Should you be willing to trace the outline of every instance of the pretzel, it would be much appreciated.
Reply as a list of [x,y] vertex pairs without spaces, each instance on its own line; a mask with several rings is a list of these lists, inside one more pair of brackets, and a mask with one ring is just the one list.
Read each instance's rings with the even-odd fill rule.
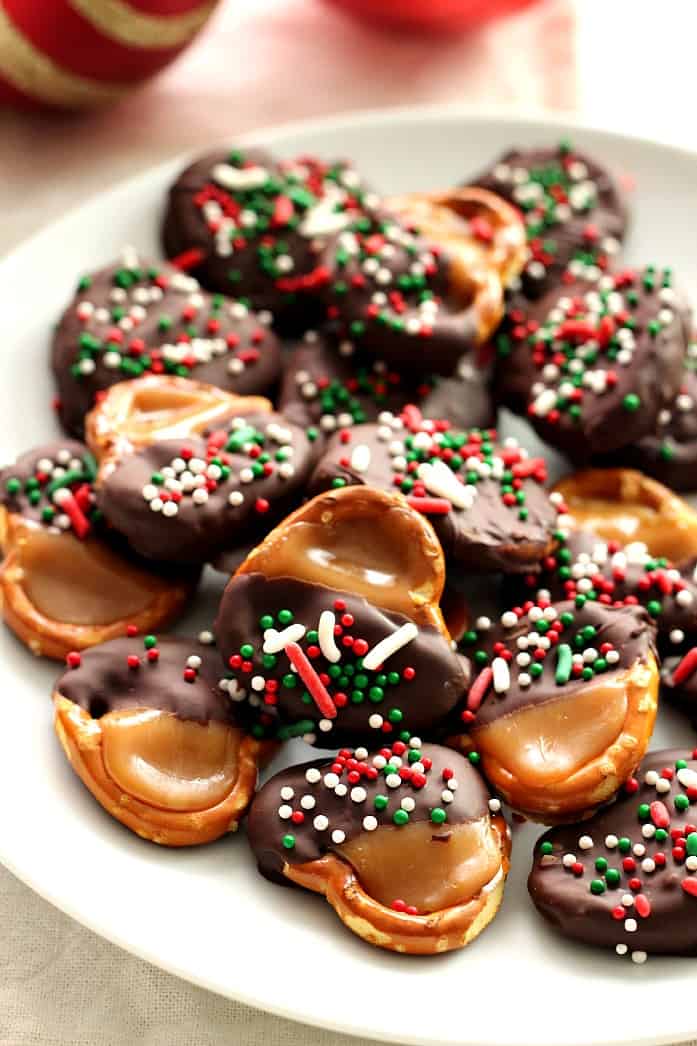
[[305,888],[324,895],[346,927],[370,944],[395,952],[414,955],[432,955],[463,948],[478,936],[494,918],[502,901],[505,881],[509,866],[510,836],[504,820],[500,816],[492,819],[491,826],[503,855],[501,866],[492,878],[476,895],[465,902],[425,915],[414,915],[404,911],[396,911],[370,897],[360,884],[350,864],[332,854],[326,855],[318,860],[297,866],[286,864],[283,873],[287,879]]
[[[253,800],[248,822],[248,836],[261,873],[276,882],[289,882],[323,895],[347,928],[372,945],[404,954],[436,954],[466,946],[488,925],[500,905],[509,864],[510,836],[497,799],[491,800],[480,776],[468,760],[449,750],[413,737],[371,754],[366,749],[343,750],[333,759],[292,767],[269,780]],[[388,756],[400,767],[382,776],[379,771]]]
[[[491,630],[481,648],[490,652],[489,662],[472,684],[462,716],[467,731],[453,743],[461,750],[478,752],[486,779],[513,808],[531,819],[549,823],[566,823],[589,816],[600,804],[611,798],[644,755],[651,737],[657,711],[658,671],[648,614],[637,606],[609,608],[599,603],[562,602],[551,605],[542,597],[536,605],[505,612],[501,626]],[[476,652],[465,646],[465,651],[479,661]]]
[[[202,663],[197,670],[185,667],[188,662],[181,658],[181,670],[174,676],[172,658],[193,648],[184,639],[161,640],[155,649],[160,659],[133,669],[132,664],[139,641],[122,639],[88,651],[81,659],[73,653],[69,658],[70,668],[58,682],[53,694],[56,732],[74,771],[106,811],[141,837],[162,845],[177,847],[207,843],[236,828],[253,795],[259,766],[269,757],[269,745],[245,734],[230,718],[226,696],[219,690],[219,699],[212,693],[219,668],[213,665],[198,694],[197,683],[207,670],[205,651],[195,657]],[[149,693],[153,673],[163,676],[161,693]]]
[[151,374],[113,385],[102,394],[97,404],[87,416],[85,422],[86,442],[102,465],[160,440],[199,434],[208,429],[222,427],[225,421],[234,416],[272,411],[270,402],[262,397],[235,395],[215,386],[181,377]]
[[678,563],[697,555],[697,513],[690,505],[659,482],[631,469],[615,468],[611,469],[589,469],[571,474],[557,483],[555,489],[565,501],[573,525],[590,529],[606,540],[619,541],[622,545],[642,541],[653,556],[666,557]]
[[417,733],[438,730],[460,702],[469,681],[469,663],[455,651],[439,605],[444,585],[444,556],[429,522],[400,495],[366,487],[346,487],[319,495],[286,518],[248,556],[228,584],[221,602],[215,629],[222,655],[229,667],[230,686],[242,717],[264,737],[301,736],[311,743],[369,743],[407,728]]
[[482,271],[495,274],[505,289],[521,274],[528,257],[524,224],[519,211],[499,196],[485,189],[468,186],[433,192],[415,192],[389,198],[386,205],[404,220],[417,227],[425,238],[445,247],[452,253],[458,276],[465,287],[473,274]]
[[[386,493],[373,488],[343,488],[319,495],[292,513],[257,546],[238,569],[236,575],[260,572],[268,578],[286,576],[355,592],[375,601],[383,608],[404,614],[419,623],[429,624],[446,634],[445,625],[438,605],[445,585],[445,569],[442,551],[430,524],[399,495]],[[311,554],[314,548],[322,550],[330,561],[319,562]],[[378,574],[388,580],[374,584],[370,579]]]
[[4,557],[0,569],[0,587],[5,622],[25,645],[37,655],[61,660],[70,650],[80,650],[124,634],[128,625],[148,631],[169,625],[184,611],[198,582],[198,570],[179,570],[170,577],[121,554],[108,539],[95,514],[90,473],[73,468],[74,481],[67,462],[66,486],[58,486],[51,495],[52,479],[37,466],[55,460],[63,453],[92,470],[85,446],[72,442],[61,446],[53,444],[30,451],[4,470],[4,503],[0,504],[0,545]]

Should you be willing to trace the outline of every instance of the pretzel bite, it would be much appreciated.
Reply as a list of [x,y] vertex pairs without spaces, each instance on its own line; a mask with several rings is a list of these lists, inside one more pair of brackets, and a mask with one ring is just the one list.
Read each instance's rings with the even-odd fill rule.
[[681,498],[657,481],[631,469],[589,469],[566,476],[554,488],[566,502],[572,525],[589,529],[604,539],[626,544],[637,541],[643,542],[653,556],[666,557],[677,563],[697,555],[697,512]]
[[524,224],[519,210],[494,193],[478,187],[465,186],[436,192],[415,192],[389,198],[385,201],[387,207],[428,240],[452,252],[454,265],[461,270],[463,283],[472,278],[471,273],[494,271],[505,288],[515,281],[522,271],[528,257]]
[[675,286],[672,270],[649,265],[641,269],[625,269],[606,276],[595,267],[567,273],[560,284],[532,303],[518,295],[508,308],[506,317],[493,339],[496,353],[494,386],[499,403],[526,417],[541,438],[583,467],[597,456],[611,453],[654,433],[664,410],[670,406],[681,388],[692,323],[691,310],[686,295]]
[[557,600],[574,598],[579,604],[586,601],[597,602],[608,606],[643,605],[647,610],[657,633],[659,648],[662,654],[679,649],[683,642],[697,639],[697,585],[693,560],[678,567],[663,558],[650,555],[643,543],[635,542],[625,545],[603,540],[589,530],[559,530],[559,549],[543,561],[541,571],[506,581],[504,599],[508,605],[538,598]]
[[249,814],[248,836],[262,875],[276,882],[289,882],[324,895],[346,927],[369,943],[388,950],[409,954],[438,954],[468,945],[495,916],[502,899],[510,852],[509,833],[497,800],[490,800],[485,784],[467,759],[445,748],[424,743],[406,732],[405,739],[370,753],[366,749],[342,750],[336,757],[290,768],[269,780],[256,797]]
[[488,170],[467,178],[467,183],[478,185],[504,198],[523,212],[527,236],[529,256],[522,275],[522,291],[527,296],[533,299],[560,282],[566,269],[590,264],[604,272],[619,251],[628,223],[627,204],[612,174],[593,158],[575,148],[572,142],[565,140],[553,147],[513,148],[503,153]]
[[31,449],[0,472],[0,542],[4,557],[0,571],[3,615],[7,625],[34,654],[61,660],[70,650],[80,650],[124,634],[127,624],[147,630],[168,626],[185,610],[198,582],[198,571],[164,569],[156,564],[146,566],[114,545],[100,520],[92,488],[97,465],[84,444],[65,440]]
[[599,805],[612,797],[641,759],[649,743],[657,711],[658,673],[649,618],[643,608],[629,606],[613,608],[589,601],[582,605],[541,599],[504,613],[496,626],[480,627],[467,634],[465,650],[482,669],[471,686],[462,718],[468,730],[456,743],[466,751],[477,751],[485,777],[515,810],[534,820],[550,823],[579,820],[590,815]]
[[608,948],[640,965],[652,954],[697,955],[697,750],[682,748],[649,752],[634,775],[627,780],[616,801],[600,811],[582,826],[556,827],[542,836],[536,845],[528,885],[530,897],[541,915],[562,935],[595,947]]
[[229,698],[219,686],[222,665],[215,650],[189,639],[148,636],[117,639],[80,654],[68,654],[68,669],[58,680],[53,694],[56,732],[74,771],[107,812],[141,837],[166,846],[188,846],[209,842],[236,829],[253,795],[265,745],[246,735],[236,722]]
[[325,268],[332,275],[323,289],[328,317],[342,338],[348,338],[370,355],[417,375],[426,372],[453,374],[461,357],[487,342],[499,324],[503,313],[503,286],[495,268],[466,268],[457,252],[433,244],[394,215],[387,214],[355,221],[331,242],[322,256]]
[[495,422],[495,410],[489,389],[490,373],[473,352],[463,355],[453,376],[446,378],[433,374],[408,374],[357,349],[353,341],[345,338],[338,343],[325,331],[321,333],[308,331],[301,343],[287,354],[279,396],[279,408],[289,420],[305,427],[316,426],[321,434],[328,435],[363,423],[381,420],[387,411],[397,416],[407,403],[416,403],[427,417],[444,417],[463,427],[487,427]]
[[99,505],[108,521],[139,555],[178,563],[201,564],[254,541],[300,501],[312,462],[312,444],[302,429],[287,422],[282,414],[263,412],[234,416],[224,428],[206,429],[202,435],[157,441],[116,461],[101,474],[97,493]]
[[270,412],[272,408],[269,401],[261,397],[244,397],[226,392],[216,386],[176,376],[150,374],[111,386],[101,397],[85,420],[86,442],[100,463],[119,459],[126,454],[162,440],[198,434],[209,428],[220,428],[233,417]]
[[456,429],[445,419],[424,419],[416,406],[408,404],[399,416],[383,415],[378,423],[358,425],[335,434],[328,442],[309,481],[309,493],[351,485],[363,484],[387,491],[401,490],[411,507],[427,515],[441,543],[448,565],[474,572],[499,571],[513,573],[535,569],[542,558],[554,551],[557,515],[564,507],[557,499],[552,500],[544,486],[547,477],[545,460],[532,457],[513,437],[499,444],[496,429]]
[[[237,395],[261,395],[272,389],[281,374],[281,344],[269,328],[271,314],[253,312],[243,302],[204,292],[194,278],[167,264],[148,262],[133,247],[125,247],[116,263],[81,278],[72,301],[65,310],[56,329],[52,349],[52,367],[57,384],[59,418],[67,431],[81,438],[85,417],[105,390],[122,381],[150,374],[184,377],[214,385]],[[228,293],[237,293],[231,285]]]
[[437,735],[466,692],[470,664],[455,652],[439,607],[444,579],[442,551],[428,523],[399,496],[367,488],[349,488],[316,497],[286,519],[248,556],[224,591],[215,627],[220,649],[228,668],[228,691],[254,736],[282,738],[299,735],[312,744],[369,743],[381,735],[390,736],[406,728]]

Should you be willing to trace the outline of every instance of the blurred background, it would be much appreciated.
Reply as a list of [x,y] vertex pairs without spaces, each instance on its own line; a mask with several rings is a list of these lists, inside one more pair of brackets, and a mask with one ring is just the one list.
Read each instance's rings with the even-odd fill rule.
[[[690,110],[697,18],[694,0],[665,0],[661,5],[631,0],[270,0],[4,0],[0,2],[0,253],[5,251],[53,218],[113,182],[168,157],[263,126],[354,109],[439,103],[567,110],[596,123],[697,147],[697,128]],[[143,73],[175,56],[201,26],[190,48],[143,86]],[[100,101],[102,107],[72,114],[44,108],[54,102],[84,107]]]

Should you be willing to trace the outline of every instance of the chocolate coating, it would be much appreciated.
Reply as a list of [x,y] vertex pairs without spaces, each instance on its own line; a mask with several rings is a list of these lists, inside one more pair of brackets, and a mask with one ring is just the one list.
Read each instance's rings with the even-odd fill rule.
[[81,436],[86,413],[94,406],[96,394],[118,382],[147,373],[170,374],[193,378],[242,395],[266,393],[276,384],[282,366],[279,342],[267,326],[268,318],[252,313],[244,304],[203,292],[195,279],[168,265],[139,258],[134,252],[124,251],[124,259],[81,280],[75,296],[61,318],[53,340],[52,367],[58,388],[60,420],[67,431]]
[[691,327],[691,311],[684,296],[672,287],[670,271],[650,267],[640,272],[628,270],[598,279],[580,278],[546,294],[541,299],[522,308],[512,308],[495,340],[497,352],[495,382],[499,402],[526,416],[542,438],[580,463],[633,442],[655,430],[661,410],[674,400],[680,386]]
[[356,221],[329,245],[323,255],[323,264],[332,275],[324,290],[328,316],[341,337],[355,341],[357,347],[374,357],[417,377],[425,371],[449,375],[455,371],[458,361],[477,346],[479,325],[476,308],[453,283],[450,256],[445,249],[435,249],[391,214]]
[[407,403],[417,403],[426,417],[447,419],[464,427],[486,427],[493,423],[495,414],[489,390],[489,376],[486,369],[478,365],[471,354],[460,361],[457,375],[449,378],[429,374],[412,379],[383,362],[364,356],[348,339],[336,344],[326,335],[309,332],[304,341],[287,356],[279,399],[279,407],[289,419],[303,426],[317,426],[322,433],[330,434],[337,429],[374,421],[385,411],[398,414]]
[[[541,660],[535,656],[536,646],[528,639],[522,647],[517,641],[532,634],[547,635],[548,629],[538,630],[537,615],[544,622],[542,611],[533,608],[531,612],[514,616],[515,624],[504,623],[505,613],[500,621],[485,631],[474,629],[466,634],[460,648],[478,662],[477,651],[484,651],[490,663],[505,650],[510,651],[511,659],[508,663],[510,678],[509,686],[500,693],[491,687],[476,714],[475,729],[534,705],[539,705],[560,697],[571,699],[588,687],[590,680],[570,672],[565,682],[557,682],[558,646],[566,643],[574,654],[582,654],[589,649],[596,650],[597,657],[588,667],[593,670],[590,678],[608,680],[625,671],[637,662],[645,663],[653,650],[653,634],[647,613],[643,608],[635,606],[613,608],[589,601],[579,609],[570,600],[551,604],[554,615],[547,620],[560,638],[546,649]],[[610,644],[617,659],[598,653],[602,644]],[[518,665],[516,658],[523,649],[531,658],[530,664]]]
[[33,448],[19,456],[14,464],[5,466],[0,472],[0,502],[10,514],[19,515],[33,524],[65,530],[74,529],[74,525],[54,499],[58,490],[75,490],[80,487],[87,487],[84,502],[84,516],[89,530],[97,522],[94,509],[93,483],[96,473],[96,462],[86,446],[74,440],[63,439]]
[[301,330],[315,325],[320,313],[314,298],[318,287],[328,276],[319,266],[319,256],[326,240],[366,206],[370,206],[371,195],[355,170],[346,162],[324,163],[311,156],[279,161],[263,150],[233,148],[204,155],[185,169],[171,187],[163,227],[163,242],[169,258],[198,247],[203,255],[194,272],[208,289],[246,298],[254,308],[269,309],[283,330]]
[[[359,750],[352,755],[371,773],[372,779],[362,772],[358,794],[346,783],[348,771],[334,772],[335,758],[321,759],[289,768],[270,779],[256,795],[249,813],[247,834],[261,874],[273,881],[285,881],[282,874],[285,863],[299,864],[316,860],[339,845],[331,839],[334,832],[341,832],[347,841],[365,832],[363,821],[366,816],[375,816],[379,827],[394,827],[393,815],[407,795],[414,800],[414,808],[409,814],[409,823],[430,821],[433,808],[447,809],[447,822],[439,828],[489,817],[489,793],[481,777],[465,757],[447,748],[425,743],[414,749],[402,744],[397,748],[403,755],[397,758],[408,767],[407,751],[418,751],[423,769],[418,788],[408,779],[396,787],[386,786],[386,774],[375,772],[374,754]],[[300,800],[310,795],[316,802],[299,826],[280,815],[278,810],[288,806],[301,810]],[[441,796],[448,785],[442,774],[450,770],[458,786],[451,791],[452,801],[445,802]],[[327,817],[327,826],[318,830],[314,824],[316,816]],[[386,796],[388,801],[382,810],[375,806],[375,796]],[[283,839],[290,832],[295,840],[292,847],[283,846]],[[292,788],[293,794],[289,800],[281,796],[281,789]],[[322,774],[318,781],[308,780],[307,773],[313,778],[315,769]],[[361,796],[357,802],[351,795]]]
[[[697,762],[693,750],[675,749],[649,753],[619,798],[583,824],[554,828],[541,837],[536,846],[527,888],[539,912],[563,935],[597,947],[620,948],[620,953],[697,955],[697,878],[686,862],[686,850],[691,854],[695,841]],[[562,863],[565,854],[574,855],[582,875]],[[666,834],[643,835],[642,826],[650,826]],[[632,898],[625,908],[623,897]],[[640,962],[645,956],[640,954],[634,957]],[[687,836],[689,844],[679,842]],[[632,848],[641,846],[639,854]]]
[[[160,441],[122,459],[104,479],[97,500],[108,521],[142,556],[174,562],[203,563],[260,537],[299,502],[311,464],[310,443],[301,429],[286,422],[282,415],[271,413],[235,418],[228,432],[219,431],[210,436]],[[171,501],[171,493],[181,494],[181,499]],[[191,459],[197,472],[194,476],[188,464]],[[205,484],[197,476],[205,474]],[[176,504],[176,511],[166,506]]]
[[[224,667],[215,648],[191,639],[167,636],[158,639],[156,649],[159,653],[157,660],[150,660],[142,637],[116,639],[93,647],[80,654],[81,664],[76,668],[70,668],[57,680],[55,691],[87,711],[94,720],[108,713],[134,709],[153,709],[172,713],[181,719],[205,723],[212,721],[234,724],[234,709],[228,697],[218,685]],[[194,681],[187,681],[183,676],[188,660],[193,654],[202,660]],[[130,668],[126,660],[129,655],[137,656],[140,662],[137,668]]]
[[476,185],[495,192],[523,211],[530,256],[522,275],[522,291],[530,298],[537,297],[558,283],[565,269],[576,261],[586,264],[590,261],[603,268],[618,251],[626,231],[628,217],[626,203],[610,173],[593,159],[564,142],[555,148],[511,149],[504,152],[488,170],[469,179],[465,184]]
[[534,593],[544,590],[555,600],[579,595],[611,605],[639,603],[648,609],[658,634],[660,649],[667,652],[674,646],[673,633],[681,633],[680,639],[697,635],[697,591],[692,562],[678,569],[666,560],[650,556],[643,545],[637,543],[623,548],[615,542],[605,542],[588,530],[574,530],[560,535],[560,549],[543,561],[541,572],[509,584],[505,597],[508,604],[533,597]]
[[[263,736],[301,736],[325,745],[345,743],[375,743],[375,737],[389,737],[404,729],[433,737],[462,697],[469,683],[469,664],[454,652],[445,636],[433,627],[419,626],[417,636],[386,659],[382,671],[362,668],[362,656],[409,621],[405,616],[372,606],[365,598],[291,578],[266,578],[259,572],[232,577],[223,595],[215,628],[219,648],[234,683],[230,692],[242,716]],[[263,647],[267,628],[286,629],[291,620],[307,629],[298,641],[317,674],[324,676],[326,688],[337,709],[336,719],[326,719],[293,672],[284,648],[265,661]],[[342,657],[333,663],[322,652],[316,632],[322,611],[332,611],[339,630],[335,638]]]
[[[543,459],[532,459],[511,440],[504,446],[495,443],[495,430],[455,430],[445,421],[425,421],[410,407],[402,416],[376,424],[360,425],[332,436],[310,479],[309,491],[312,495],[336,486],[363,484],[389,491],[402,490],[414,508],[422,508],[433,526],[449,562],[469,570],[515,572],[531,570],[556,546],[553,534],[558,512],[543,484],[547,478]],[[437,463],[442,471],[436,476],[431,463]],[[467,503],[455,503],[457,497],[467,497]],[[442,507],[431,505],[435,497]]]
[[593,463],[602,466],[618,466],[631,467],[655,478],[676,491],[692,491],[697,489],[697,375],[694,370],[697,365],[697,342],[693,341],[688,348],[688,354],[685,360],[682,384],[674,401],[660,412],[656,431],[610,455],[601,456]]

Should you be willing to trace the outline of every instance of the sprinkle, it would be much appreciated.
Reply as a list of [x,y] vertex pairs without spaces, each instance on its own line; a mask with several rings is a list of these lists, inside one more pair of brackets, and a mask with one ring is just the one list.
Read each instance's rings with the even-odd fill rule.
[[366,444],[358,444],[353,450],[350,461],[351,468],[358,473],[365,473],[369,468],[371,460],[371,454],[370,447]]
[[318,831],[323,831],[327,829],[329,824],[329,819],[324,815],[320,814],[315,817],[313,821],[313,827]]
[[331,697],[303,651],[296,642],[290,642],[285,647],[285,652],[290,662],[296,669],[301,679],[321,713],[327,719],[334,719],[337,714],[337,709]]
[[313,784],[318,783],[321,778],[321,771],[317,768],[310,768],[305,772],[305,777],[308,783]]
[[679,685],[691,678],[697,669],[697,647],[694,647],[686,653],[673,672],[673,684]]
[[378,826],[378,822],[377,818],[373,815],[368,815],[363,818],[362,824],[363,828],[367,831],[374,831]]
[[341,652],[336,643],[334,637],[334,631],[336,624],[336,618],[334,613],[329,610],[324,610],[320,615],[318,626],[318,640],[321,652],[325,659],[331,663],[337,663],[341,658]]
[[342,844],[345,840],[346,836],[344,831],[340,829],[335,829],[332,833],[331,838],[333,843],[337,845]]
[[492,668],[487,666],[480,673],[475,680],[470,689],[467,700],[467,709],[474,714],[479,708],[493,680],[493,673]]
[[496,693],[504,693],[510,688],[510,673],[507,661],[500,657],[495,657],[491,665],[493,686]]
[[418,636],[418,628],[412,621],[403,625],[392,634],[379,642],[363,658],[363,667],[370,671],[374,671],[387,660]]
[[417,474],[429,492],[450,501],[455,508],[468,509],[472,507],[476,494],[475,487],[463,485],[450,468],[443,462],[437,459],[434,463],[425,462],[420,464],[417,470]]
[[276,654],[285,649],[288,644],[292,643],[296,644],[305,634],[305,627],[299,623],[294,623],[280,631],[273,628],[267,629],[264,633],[263,652],[266,654]]
[[557,663],[555,675],[555,681],[557,685],[564,685],[569,681],[572,667],[572,654],[571,647],[565,643],[560,643],[557,648]]

